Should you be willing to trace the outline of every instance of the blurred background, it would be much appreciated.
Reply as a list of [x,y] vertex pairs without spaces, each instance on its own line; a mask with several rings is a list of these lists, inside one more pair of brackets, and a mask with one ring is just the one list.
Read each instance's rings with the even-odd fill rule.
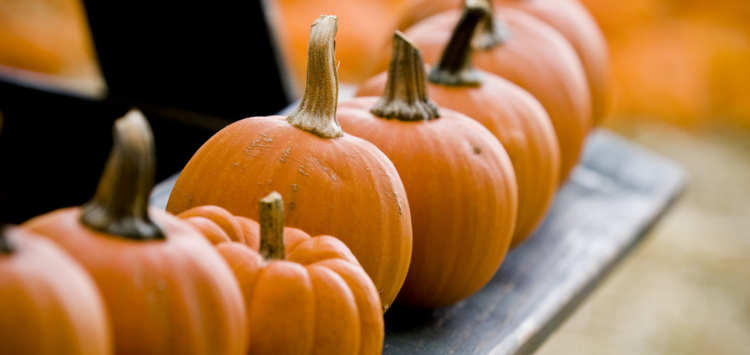
[[688,172],[690,180],[684,195],[642,244],[539,350],[537,354],[750,354],[750,20],[750,2],[741,0],[686,0],[682,1],[640,0],[621,1],[583,0],[602,28],[609,43],[614,73],[615,99],[613,112],[604,125],[648,148],[680,163]]
[[[351,1],[331,10],[335,1],[312,2],[272,0],[241,5],[222,2],[212,11],[179,3],[138,1],[121,8],[104,9],[93,1],[65,0],[0,0],[0,123],[5,127],[0,135],[0,176],[7,184],[11,201],[18,201],[9,218],[17,224],[35,214],[85,201],[92,193],[109,147],[111,122],[131,105],[143,103],[154,127],[160,162],[157,180],[177,172],[203,141],[226,123],[247,116],[272,114],[297,98],[303,81],[307,36],[299,36],[321,12],[340,13],[338,53],[341,79],[352,84],[365,79],[376,60],[349,65],[348,52],[377,58],[374,53],[388,46],[392,29],[409,25],[395,14],[429,12],[430,7],[455,6],[461,1]],[[691,175],[687,192],[649,237],[540,349],[538,354],[750,354],[750,74],[750,3],[746,0],[581,0],[596,18],[607,39],[612,57],[614,104],[603,126],[680,163]],[[351,28],[357,21],[385,26],[378,40],[362,41]],[[262,101],[252,96],[259,87],[266,93]],[[153,29],[168,30],[164,37],[151,35]],[[134,77],[148,83],[145,88],[132,83]],[[208,68],[201,77],[194,68]],[[199,101],[209,101],[215,104],[200,106]],[[178,44],[171,39],[189,37]],[[132,34],[140,40],[127,41]]]

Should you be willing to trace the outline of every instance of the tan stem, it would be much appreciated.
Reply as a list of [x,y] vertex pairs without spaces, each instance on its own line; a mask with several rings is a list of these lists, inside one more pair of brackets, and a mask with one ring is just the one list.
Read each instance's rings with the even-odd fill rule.
[[267,261],[272,260],[285,260],[284,230],[285,225],[283,201],[281,195],[275,191],[259,201],[260,225],[260,253]]
[[487,13],[478,26],[478,28],[472,40],[472,45],[475,49],[487,51],[507,41],[510,36],[510,32],[505,21],[502,21],[494,18],[493,14],[492,1],[490,0],[467,0],[465,3],[465,7],[472,6],[480,6],[488,9]]
[[300,104],[295,111],[288,116],[287,121],[296,127],[324,138],[335,138],[343,136],[343,132],[336,118],[338,94],[337,63],[335,56],[335,38],[337,30],[337,16],[322,16],[312,24],[309,43],[306,89]]
[[486,2],[478,1],[467,1],[460,19],[453,32],[449,41],[446,46],[438,63],[432,69],[429,76],[430,82],[442,85],[451,86],[477,86],[481,85],[482,79],[481,74],[472,66],[472,54],[471,41],[475,34],[478,25],[487,15],[491,11]]
[[148,212],[148,204],[149,196],[154,184],[155,160],[153,137],[150,127],[144,116],[137,109],[133,109],[124,116],[115,121],[113,132],[113,146],[95,194],[93,198],[83,206],[81,221],[87,227],[106,234],[134,240],[158,240],[165,239],[165,235],[159,226],[150,219]]
[[393,43],[393,53],[390,64],[387,82],[384,94],[372,109],[371,112],[378,117],[396,119],[403,121],[419,121],[435,119],[439,117],[438,106],[428,97],[424,63],[420,50],[399,31],[395,31]]

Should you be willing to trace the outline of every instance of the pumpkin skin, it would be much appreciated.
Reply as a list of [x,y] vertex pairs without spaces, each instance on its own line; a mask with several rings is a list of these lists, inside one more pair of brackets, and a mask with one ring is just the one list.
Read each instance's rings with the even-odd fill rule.
[[339,105],[338,118],[345,130],[370,141],[381,149],[393,162],[404,183],[411,208],[414,239],[411,268],[397,301],[407,306],[429,308],[447,306],[471,295],[483,286],[495,273],[508,250],[515,224],[518,200],[516,180],[510,159],[495,137],[481,125],[460,113],[442,108],[440,118],[428,121],[408,122],[380,118],[369,112],[379,98],[361,97],[343,102]]
[[153,185],[153,138],[147,122],[139,112],[134,110],[115,122],[114,145],[94,198],[82,207],[65,208],[36,217],[24,223],[25,228],[56,243],[71,255],[91,274],[103,297],[112,326],[116,354],[243,354],[247,351],[245,310],[241,291],[233,274],[221,257],[196,230],[168,213],[148,208],[148,197]]
[[408,1],[409,5],[406,11],[404,11],[398,29],[403,30],[424,19],[438,13],[448,10],[461,8],[464,0],[413,0]]
[[505,6],[517,8],[530,14],[550,25],[560,32],[575,49],[585,70],[592,99],[592,117],[594,126],[600,124],[607,116],[611,110],[612,98],[612,81],[611,66],[607,42],[601,29],[596,21],[583,4],[575,0],[494,0],[498,7]]
[[[559,179],[560,153],[555,132],[548,115],[539,102],[527,92],[516,85],[489,73],[484,73],[484,83],[478,87],[449,87],[428,83],[429,95],[439,106],[460,112],[482,124],[500,141],[511,159],[515,173],[518,187],[518,216],[511,246],[518,245],[536,230],[549,208],[556,192]],[[387,80],[387,73],[382,73],[364,82],[355,96],[381,96]]]
[[[444,51],[443,60],[432,69],[453,78],[451,86],[442,83],[444,76],[431,74],[427,87],[431,99],[441,107],[457,111],[479,122],[497,138],[506,150],[512,162],[518,186],[518,216],[511,246],[517,245],[530,235],[538,226],[552,203],[559,180],[560,158],[559,145],[549,117],[543,107],[531,94],[514,84],[498,76],[470,68],[471,50],[469,44],[455,37]],[[385,72],[371,78],[360,86],[357,96],[380,96],[384,94],[389,74]],[[478,11],[473,22],[465,21],[462,25],[467,37],[475,31],[477,20],[482,13]],[[462,80],[468,71],[475,80]],[[462,58],[453,61],[446,58]],[[397,35],[394,41],[402,40]]]
[[[584,69],[573,48],[562,35],[545,23],[519,10],[507,8],[495,9],[495,22],[506,21],[510,35],[507,41],[487,51],[477,50],[473,57],[473,64],[478,68],[498,75],[522,87],[538,99],[550,116],[560,145],[561,159],[561,168],[560,175],[561,183],[567,180],[569,173],[579,160],[587,133],[591,127],[591,98]],[[422,51],[426,63],[435,63],[439,59],[443,49],[461,15],[461,11],[446,11],[424,20],[404,32]]]
[[246,201],[258,200],[272,191],[281,191],[285,196],[287,225],[317,234],[335,235],[349,247],[377,286],[384,306],[391,305],[405,278],[411,256],[411,220],[404,187],[393,164],[373,145],[356,137],[347,135],[333,139],[325,139],[292,126],[281,116],[247,118],[232,124],[216,134],[199,149],[182,172],[175,185],[166,210],[177,215],[197,205],[218,205],[236,215],[248,217],[258,215],[258,207]]
[[67,251],[89,271],[101,291],[112,321],[117,353],[158,354],[172,353],[187,354],[243,354],[246,348],[244,306],[237,282],[226,265],[200,234],[174,217],[156,210],[150,211],[152,217],[161,225],[168,237],[168,241],[135,242],[116,238],[92,231],[80,224],[81,209],[75,207],[55,211],[32,219],[24,224],[26,228],[50,239]]
[[1,231],[15,246],[15,250],[8,254],[0,253],[0,339],[0,354],[43,354],[98,355],[112,354],[113,350],[110,327],[103,301],[90,275],[74,260],[54,244],[21,228],[10,226]]
[[[240,216],[234,216],[239,219],[245,219],[254,223],[254,229],[246,231],[245,240],[254,247],[238,242],[224,242],[215,246],[232,268],[243,290],[249,324],[250,354],[380,354],[382,350],[384,327],[380,301],[376,288],[349,249],[339,240],[330,236],[320,236],[312,237],[297,228],[284,228],[285,260],[266,260],[259,254],[260,236],[258,223]],[[216,206],[200,206],[184,212],[179,217],[205,213],[195,210],[203,208],[220,209]]]
[[[336,121],[337,84],[334,47],[336,17],[326,16],[316,21],[311,30],[310,64],[306,92],[299,108],[288,117],[276,116],[246,118],[227,126],[207,141],[190,160],[176,182],[167,206],[167,211],[177,214],[198,205],[218,205],[235,215],[251,218],[258,215],[257,206],[246,201],[256,201],[276,190],[286,196],[286,224],[316,235],[335,235],[349,247],[378,288],[383,305],[386,309],[395,298],[406,276],[411,255],[412,238],[411,217],[403,185],[393,164],[373,145],[361,139],[344,134]],[[294,121],[301,117],[304,122]]]

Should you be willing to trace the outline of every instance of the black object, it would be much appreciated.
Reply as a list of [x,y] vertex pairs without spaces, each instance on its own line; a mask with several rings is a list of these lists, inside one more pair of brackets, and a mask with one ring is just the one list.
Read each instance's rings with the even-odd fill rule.
[[137,0],[125,3],[94,1],[84,1],[100,62],[110,94],[102,100],[87,99],[37,87],[33,89],[0,80],[0,111],[4,122],[0,137],[0,181],[6,185],[7,221],[18,224],[31,217],[62,207],[80,205],[92,197],[111,147],[112,123],[132,107],[139,107],[149,120],[155,135],[157,162],[157,182],[180,170],[200,146],[217,131],[231,122],[245,117],[274,114],[289,104],[282,82],[281,73],[260,2],[213,2],[209,5],[160,0],[148,1]]
[[85,4],[102,69],[112,97],[131,102],[141,102],[166,107],[171,107],[234,120],[255,115],[272,115],[288,104],[277,62],[260,1],[214,1],[210,3],[161,0],[137,0],[122,2],[86,0]]

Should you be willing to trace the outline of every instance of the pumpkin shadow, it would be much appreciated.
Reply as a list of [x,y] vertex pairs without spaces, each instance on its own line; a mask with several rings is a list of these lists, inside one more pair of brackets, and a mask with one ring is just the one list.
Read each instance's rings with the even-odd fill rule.
[[448,307],[435,309],[411,308],[395,305],[388,310],[384,315],[386,335],[391,334],[410,333],[416,331],[424,331],[431,328],[439,328],[451,314],[462,307],[463,302]]

